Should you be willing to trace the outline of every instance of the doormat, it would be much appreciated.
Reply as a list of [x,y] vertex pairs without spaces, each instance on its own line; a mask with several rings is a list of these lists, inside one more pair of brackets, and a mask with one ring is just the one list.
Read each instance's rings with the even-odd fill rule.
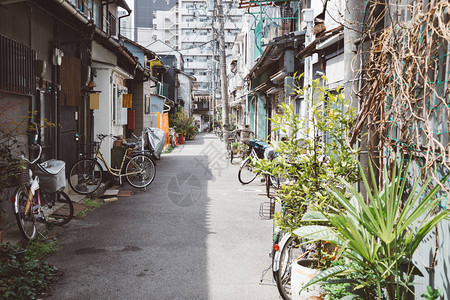
[[132,195],[132,191],[130,190],[120,190],[117,195],[119,197],[128,197]]

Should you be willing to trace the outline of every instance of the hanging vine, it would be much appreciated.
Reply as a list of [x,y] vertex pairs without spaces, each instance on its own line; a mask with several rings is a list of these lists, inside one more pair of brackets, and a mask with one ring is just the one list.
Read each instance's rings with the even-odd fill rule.
[[[389,9],[393,6],[386,5],[381,15],[392,24],[372,35],[370,50],[364,54],[365,62],[362,72],[363,84],[358,92],[360,107],[353,129],[352,142],[356,140],[364,126],[372,129],[371,136],[375,135],[380,139],[376,149],[385,149],[382,154],[389,159],[394,159],[397,151],[409,152],[422,161],[424,170],[439,182],[437,173],[450,170],[450,144],[449,133],[450,111],[449,88],[450,16],[450,4],[449,0],[437,1],[424,5],[425,1],[420,0],[409,6],[395,7],[395,14]],[[395,21],[402,11],[403,21]],[[365,30],[372,33],[377,31],[369,27]]]

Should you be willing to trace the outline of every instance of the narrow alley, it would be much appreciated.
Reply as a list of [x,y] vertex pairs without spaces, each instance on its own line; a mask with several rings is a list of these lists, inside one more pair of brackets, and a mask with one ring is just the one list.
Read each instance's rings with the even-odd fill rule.
[[[258,212],[260,204],[267,199],[262,195],[265,186],[258,180],[248,186],[242,186],[237,179],[238,164],[228,164],[221,153],[219,140],[214,134],[198,134],[196,139],[176,148],[169,154],[165,154],[157,163],[157,174],[154,182],[144,191],[138,191],[130,197],[121,197],[118,201],[108,203],[82,219],[72,220],[60,238],[62,249],[48,259],[50,263],[55,264],[64,275],[52,288],[52,299],[279,299],[276,285],[260,285],[261,273],[271,265],[269,253],[271,247],[272,221],[261,220]],[[270,283],[272,277],[270,270],[264,277],[264,283]],[[123,189],[131,189],[126,184]]]

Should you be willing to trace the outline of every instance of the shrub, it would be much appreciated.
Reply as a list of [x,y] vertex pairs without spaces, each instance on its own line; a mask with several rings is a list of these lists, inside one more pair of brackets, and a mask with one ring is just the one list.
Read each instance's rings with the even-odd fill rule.
[[9,244],[2,244],[0,247],[0,291],[1,299],[35,299],[41,294],[48,290],[50,284],[55,278],[57,269],[46,262],[27,256],[22,257],[18,253],[23,250]]

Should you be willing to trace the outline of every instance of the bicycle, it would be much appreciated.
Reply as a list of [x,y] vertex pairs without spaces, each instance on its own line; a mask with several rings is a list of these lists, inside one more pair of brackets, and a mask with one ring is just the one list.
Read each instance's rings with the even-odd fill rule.
[[259,174],[259,172],[254,172],[253,169],[253,163],[251,163],[260,159],[267,159],[271,160],[275,158],[276,155],[273,147],[266,143],[265,142],[252,139],[245,143],[248,145],[247,156],[241,164],[240,168],[238,172],[238,180],[243,184],[248,184],[252,182]]
[[22,178],[23,184],[16,189],[13,199],[14,205],[14,211],[19,228],[23,236],[29,240],[33,240],[36,236],[37,230],[36,221],[44,222],[48,227],[52,225],[62,226],[67,223],[72,219],[74,211],[73,204],[70,198],[63,190],[65,186],[65,162],[57,160],[50,160],[39,164],[36,162],[40,159],[42,152],[42,147],[38,144],[39,152],[37,158],[31,161],[22,154],[21,159],[28,163],[29,167],[28,172],[22,173]]
[[125,177],[128,183],[135,188],[145,188],[152,183],[156,174],[156,169],[154,161],[148,156],[139,151],[134,151],[138,143],[122,143],[126,150],[123,156],[121,164],[119,168],[112,168],[105,159],[101,150],[101,144],[106,137],[112,137],[118,140],[118,137],[111,134],[98,134],[97,137],[99,141],[94,143],[94,150],[95,154],[93,158],[82,158],[74,164],[69,173],[69,185],[74,191],[80,194],[85,195],[94,193],[101,185],[103,178],[103,168],[99,161],[103,163],[109,173],[113,176],[119,179],[119,182],[122,186],[122,177]]
[[[230,159],[230,162],[232,165],[236,158],[241,158],[242,162],[247,157],[248,147],[246,143],[249,139],[249,135],[250,136],[255,134],[251,131],[242,130],[238,129],[230,132],[230,136],[228,140],[227,147],[227,159]],[[245,138],[242,137],[244,132]]]
[[229,159],[231,164],[233,164],[234,152],[234,144],[236,141],[237,140],[236,133],[237,132],[233,131],[231,132],[230,133],[230,137],[228,138],[227,147],[227,159]]
[[177,145],[177,138],[176,127],[172,127],[174,128],[169,128],[169,144],[171,145],[172,149],[176,147]]

